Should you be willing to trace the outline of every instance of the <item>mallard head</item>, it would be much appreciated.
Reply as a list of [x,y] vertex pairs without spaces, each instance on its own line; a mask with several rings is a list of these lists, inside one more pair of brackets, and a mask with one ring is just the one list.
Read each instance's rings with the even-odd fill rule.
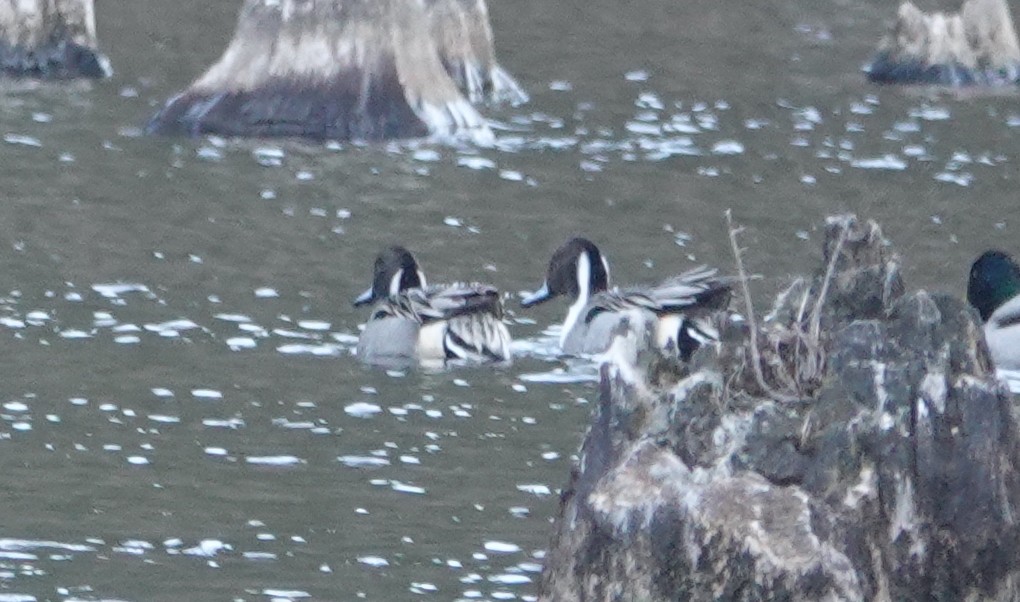
[[982,254],[972,265],[969,277],[967,296],[968,302],[977,309],[983,321],[987,321],[997,309],[1020,293],[1020,268],[1009,254],[996,250],[989,250]]

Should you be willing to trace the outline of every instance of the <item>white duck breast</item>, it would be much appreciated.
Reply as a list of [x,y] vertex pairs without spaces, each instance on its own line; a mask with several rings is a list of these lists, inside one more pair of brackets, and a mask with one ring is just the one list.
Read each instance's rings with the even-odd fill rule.
[[985,324],[984,331],[989,349],[997,367],[1009,370],[1020,370],[1020,297],[1015,297],[996,309]]
[[580,317],[586,308],[591,294],[591,262],[588,253],[581,253],[576,259],[576,269],[578,292],[578,296],[569,309],[566,317],[561,327],[560,340],[561,348],[568,353],[584,352],[579,350],[571,351],[566,351],[567,339],[573,334],[576,339],[575,331]]

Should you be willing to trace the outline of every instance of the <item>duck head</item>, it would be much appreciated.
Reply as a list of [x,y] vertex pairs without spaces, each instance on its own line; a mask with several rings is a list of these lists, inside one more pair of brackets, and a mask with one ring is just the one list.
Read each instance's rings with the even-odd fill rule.
[[608,263],[595,244],[585,238],[571,238],[555,251],[549,263],[546,279],[542,286],[535,292],[524,296],[521,301],[522,307],[531,307],[560,295],[564,295],[570,299],[587,301],[590,295],[609,289],[609,272]]
[[391,246],[381,251],[377,257],[374,266],[374,272],[372,285],[354,300],[354,305],[359,306],[369,304],[398,294],[403,291],[416,288],[424,288],[426,284],[426,279],[413,256],[408,250],[400,246]]
[[967,299],[970,304],[977,309],[983,321],[987,321],[996,310],[1006,302],[1020,294],[1020,268],[1010,255],[997,249],[984,252],[972,265],[968,282]]

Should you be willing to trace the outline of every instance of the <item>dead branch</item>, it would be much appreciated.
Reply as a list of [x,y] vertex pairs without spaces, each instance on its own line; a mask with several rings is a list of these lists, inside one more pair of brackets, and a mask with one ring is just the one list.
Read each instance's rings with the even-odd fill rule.
[[748,278],[743,265],[741,252],[736,237],[744,229],[734,227],[732,216],[732,211],[728,209],[725,213],[731,246],[733,252],[743,296],[745,313],[750,329],[751,362],[757,384],[772,398],[778,401],[787,403],[800,401],[799,397],[777,391],[767,384],[763,373],[761,356],[758,346],[758,328],[748,284]]

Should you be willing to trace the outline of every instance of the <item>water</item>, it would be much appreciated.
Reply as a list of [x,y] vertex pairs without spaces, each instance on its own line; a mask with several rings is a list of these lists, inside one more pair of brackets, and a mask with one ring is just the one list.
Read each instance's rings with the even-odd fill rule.
[[0,381],[0,489],[0,600],[141,600],[532,599],[553,516],[594,396],[591,367],[554,359],[551,344],[566,307],[554,302],[524,315],[511,300],[518,359],[510,368],[391,372],[364,368],[350,355],[364,314],[349,303],[369,282],[371,262],[380,246],[398,241],[416,252],[431,280],[482,279],[515,294],[539,286],[549,253],[570,234],[585,234],[603,245],[618,283],[649,282],[704,262],[732,270],[723,211],[747,227],[742,240],[759,299],[818,262],[823,216],[845,210],[880,220],[905,258],[908,285],[962,293],[970,261],[989,246],[1012,251],[1019,119],[1014,96],[953,96],[870,87],[860,71],[892,10],[886,2],[775,3],[649,2],[636,6],[599,0],[580,6],[534,2],[491,6],[500,58],[532,93],[528,106],[490,111],[500,140],[492,150],[401,144],[360,147],[287,142],[142,138],[138,128],[160,103],[218,56],[233,26],[237,3],[107,1],[98,3],[100,38],[118,72],[112,80],[93,85],[53,86],[7,85],[0,96],[4,197],[0,209],[0,348],[6,377]]

